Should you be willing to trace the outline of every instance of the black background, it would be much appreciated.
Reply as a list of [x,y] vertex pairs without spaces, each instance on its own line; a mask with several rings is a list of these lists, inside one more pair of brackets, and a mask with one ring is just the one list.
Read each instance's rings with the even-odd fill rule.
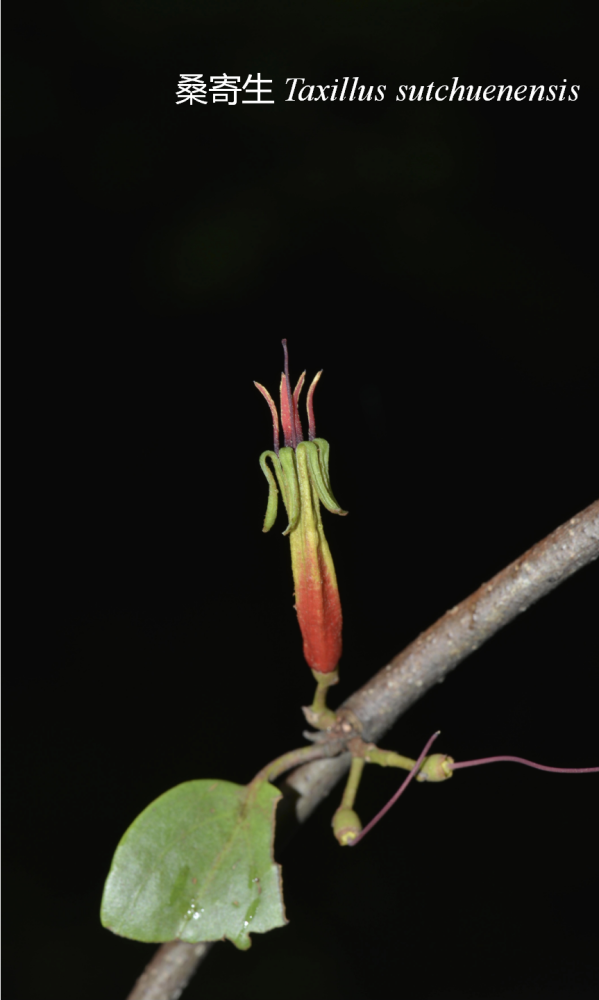
[[[444,612],[597,496],[597,347],[588,234],[594,231],[591,144],[596,103],[584,42],[591,29],[575,4],[450,3],[158,4],[109,1],[21,9],[7,59],[7,199],[15,221],[9,242],[8,339],[22,348],[11,373],[19,433],[16,550],[17,640],[5,661],[9,734],[5,784],[5,996],[19,1000],[124,997],[154,949],[103,931],[97,913],[112,853],[124,829],[152,799],[179,782],[204,776],[246,782],[268,760],[303,741],[301,712],[313,693],[293,613],[288,547],[277,531],[260,534],[267,490],[256,459],[271,443],[269,415],[251,380],[277,390],[283,335],[289,338],[292,373],[325,371],[316,396],[317,431],[331,442],[333,489],[350,517],[325,520],[345,608],[345,648],[334,706]],[[499,765],[463,772],[442,787],[414,787],[356,851],[340,850],[329,831],[336,792],[289,845],[283,857],[288,926],[261,937],[245,955],[226,942],[213,950],[185,997],[406,997],[421,1000],[591,998],[598,987],[596,777],[566,777]],[[597,764],[597,566],[584,570],[478,651],[387,734],[383,744],[414,757],[435,728],[443,731],[438,747],[459,760],[508,752],[564,767]],[[456,74],[464,84],[578,84],[576,103],[397,103],[398,84],[449,83]],[[175,105],[179,73],[256,75],[274,80],[274,106]],[[345,75],[388,87],[384,103],[287,103],[285,79],[296,75],[323,85]],[[368,820],[398,786],[400,775],[372,768],[359,791],[358,811]]]

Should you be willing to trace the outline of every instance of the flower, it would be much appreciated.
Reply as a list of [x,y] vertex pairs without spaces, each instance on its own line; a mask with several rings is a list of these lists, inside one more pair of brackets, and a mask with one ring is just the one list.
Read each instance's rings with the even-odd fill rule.
[[287,344],[283,339],[285,370],[281,377],[280,392],[280,409],[285,445],[279,448],[279,419],[275,403],[263,385],[254,383],[268,403],[273,421],[274,451],[264,451],[260,457],[260,465],[269,483],[269,496],[263,531],[268,532],[276,520],[279,490],[283,498],[289,522],[283,534],[289,536],[295,592],[295,607],[303,639],[304,656],[318,680],[336,671],[342,649],[342,612],[334,566],[323,528],[320,507],[321,502],[332,513],[345,515],[332,494],[329,477],[329,443],[323,439],[316,437],[313,404],[314,391],[323,371],[318,372],[308,390],[307,405],[309,440],[304,440],[298,409],[298,404],[306,373],[302,373],[292,394],[289,379]]

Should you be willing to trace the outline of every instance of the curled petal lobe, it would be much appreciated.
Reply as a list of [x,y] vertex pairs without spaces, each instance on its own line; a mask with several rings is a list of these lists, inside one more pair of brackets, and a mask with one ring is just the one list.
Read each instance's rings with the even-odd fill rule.
[[265,387],[254,380],[254,384],[266,400],[270,408],[273,424],[274,446],[275,453],[278,454],[279,448],[279,421],[275,403]]
[[269,486],[269,493],[266,513],[263,525],[263,532],[268,532],[272,527],[276,519],[278,507],[278,490],[273,473],[266,462],[269,457],[275,466],[279,465],[278,458],[274,452],[270,451],[264,451],[260,457],[260,466],[267,479]]
[[294,449],[285,447],[281,449],[279,454],[285,486],[285,499],[289,520],[289,524],[283,534],[286,535],[295,530],[299,522],[301,503]]
[[[328,476],[328,443],[319,438],[312,442],[303,442],[298,447],[306,450],[313,485],[317,493],[319,499],[330,512],[342,515],[348,514],[338,504],[331,491]],[[326,463],[323,458],[320,448],[322,442],[326,447]]]

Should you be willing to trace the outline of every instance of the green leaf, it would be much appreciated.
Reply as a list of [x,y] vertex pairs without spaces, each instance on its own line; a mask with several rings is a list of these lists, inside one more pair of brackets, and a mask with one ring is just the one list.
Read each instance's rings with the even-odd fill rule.
[[177,785],[150,804],[127,830],[117,848],[105,886],[101,912],[102,924],[116,934],[144,942],[164,942],[176,939],[192,942],[229,938],[241,950],[251,946],[249,932],[265,932],[286,923],[282,894],[280,866],[274,862],[272,850],[275,806],[281,795],[277,788],[263,780],[244,787],[227,781],[196,780]]

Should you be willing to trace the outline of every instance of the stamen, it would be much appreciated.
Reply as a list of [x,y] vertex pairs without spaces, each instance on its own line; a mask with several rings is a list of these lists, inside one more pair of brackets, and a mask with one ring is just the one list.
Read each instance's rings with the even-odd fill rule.
[[281,396],[282,418],[283,416],[283,391],[285,390],[287,399],[291,436],[291,446],[295,449],[298,443],[294,417],[293,402],[290,387],[288,360],[287,340],[284,338],[282,341],[284,352],[284,388],[282,381],[281,388]]
[[317,374],[313,380],[308,391],[307,400],[307,407],[309,426],[309,440],[313,441],[316,436],[315,423],[313,407],[313,397],[315,388],[322,374],[322,370],[317,373]]
[[271,412],[273,424],[274,450],[277,456],[279,455],[279,420],[275,404],[272,398],[266,388],[254,380],[254,384],[266,400],[269,406]]

